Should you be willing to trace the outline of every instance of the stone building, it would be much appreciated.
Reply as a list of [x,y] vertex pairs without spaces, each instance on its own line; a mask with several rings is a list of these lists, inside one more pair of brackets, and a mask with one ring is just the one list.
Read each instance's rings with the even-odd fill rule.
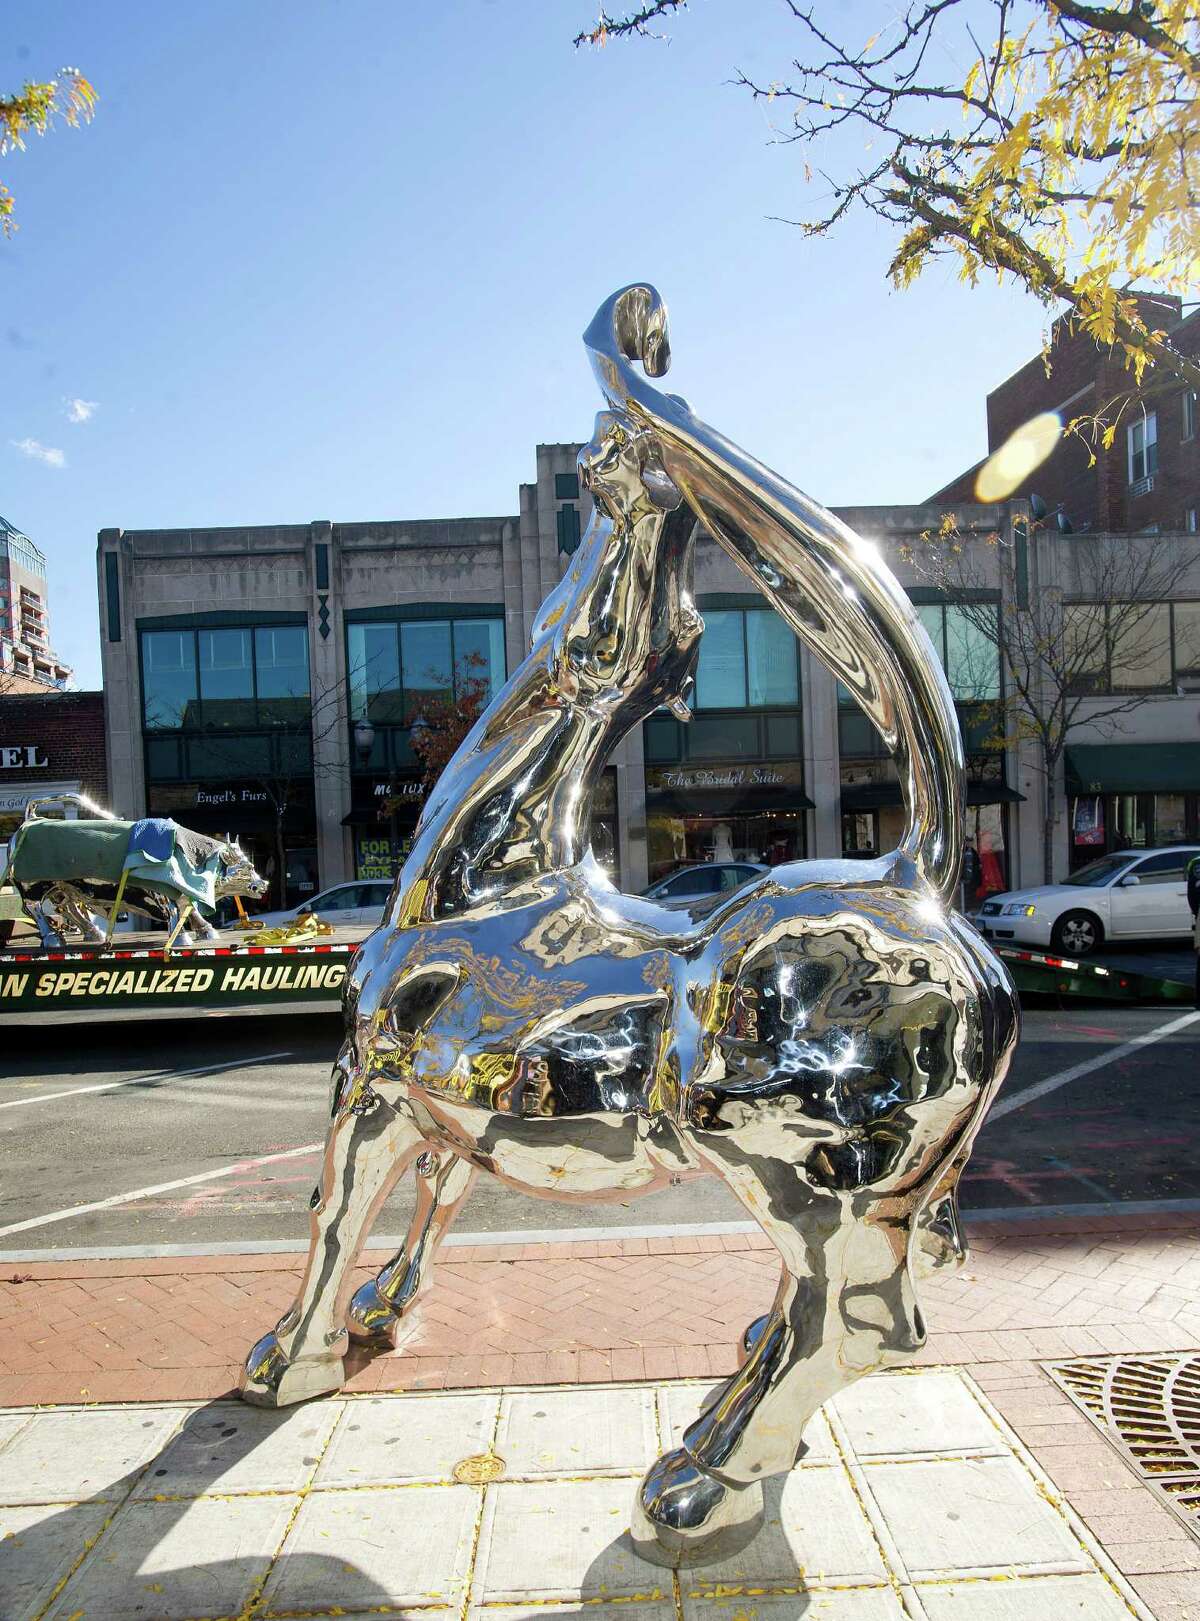
[[[169,814],[202,831],[239,833],[293,904],[333,882],[382,876],[406,849],[423,800],[411,732],[430,696],[453,696],[465,668],[482,669],[495,691],[524,655],[536,610],[565,567],[591,514],[575,472],[576,445],[539,445],[535,481],[521,486],[517,515],[440,521],[328,522],[243,529],[101,531],[98,561],[108,754],[113,805],[124,815]],[[637,890],[681,863],[743,859],[769,861],[883,850],[896,843],[903,813],[894,768],[869,725],[723,552],[705,539],[697,548],[695,595],[706,622],[691,724],[660,711],[615,751],[595,807],[594,845],[624,888]],[[908,544],[940,522],[942,507],[848,509],[840,515],[886,551],[934,640],[956,693],[968,758],[970,835],[979,858],[971,895],[1041,879],[1041,787],[1031,755],[997,746],[987,712],[1003,685],[995,647],[980,647],[962,613],[902,561]],[[1180,666],[1154,670],[1145,708],[1115,741],[1110,727],[1079,737],[1080,749],[1121,750],[1122,773],[1109,770],[1114,754],[1067,756],[1056,862],[1062,870],[1079,852],[1066,834],[1078,800],[1088,798],[1088,826],[1136,822],[1146,843],[1165,830],[1194,838],[1200,813],[1200,770],[1193,770],[1198,699],[1186,696],[1192,604],[1180,616]],[[1073,538],[1029,524],[1026,502],[956,507],[962,532],[1023,546],[1025,589],[1069,579]],[[998,572],[990,587],[999,612],[1019,611]],[[1170,738],[1176,766],[1168,784],[1158,744]],[[1200,602],[1200,572],[1189,595]]]

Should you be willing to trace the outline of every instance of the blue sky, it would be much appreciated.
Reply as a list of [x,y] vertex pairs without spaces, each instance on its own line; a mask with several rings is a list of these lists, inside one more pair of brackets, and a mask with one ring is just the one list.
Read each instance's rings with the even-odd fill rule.
[[[103,0],[7,0],[0,87],[77,64],[102,98],[89,128],[58,131],[2,163],[21,229],[0,247],[0,512],[48,553],[54,640],[84,686],[99,684],[93,551],[97,529],[515,513],[518,483],[533,476],[535,442],[586,438],[598,400],[578,338],[599,300],[629,280],[653,279],[671,305],[675,387],[707,419],[829,505],[919,500],[985,451],[984,394],[1037,350],[1045,314],[1014,289],[962,289],[948,267],[901,295],[886,286],[887,234],[862,221],[819,243],[769,217],[802,214],[813,200],[798,148],[772,143],[769,116],[726,82],[736,66],[768,79],[784,71],[797,30],[781,0],[696,0],[663,43],[641,42],[576,53],[571,36],[591,20],[592,0]],[[866,38],[882,8],[872,0],[849,0]],[[94,404],[85,421],[71,421],[71,400]],[[27,440],[61,455],[48,460],[18,447]]]

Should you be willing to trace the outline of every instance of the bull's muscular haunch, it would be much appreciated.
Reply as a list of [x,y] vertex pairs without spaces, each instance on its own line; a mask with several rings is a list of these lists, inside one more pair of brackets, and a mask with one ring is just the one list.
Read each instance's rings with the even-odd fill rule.
[[[584,542],[535,623],[530,654],[467,738],[431,795],[383,924],[362,946],[352,968],[324,1169],[312,1206],[312,1246],[298,1301],[249,1356],[241,1387],[247,1401],[280,1406],[339,1387],[348,1333],[368,1345],[393,1346],[428,1277],[430,1257],[481,1169],[526,1193],[573,1200],[626,1200],[698,1173],[720,1176],[777,1245],[783,1270],[772,1310],[746,1331],[744,1364],[642,1483],[634,1510],[633,1538],[644,1556],[672,1565],[705,1563],[746,1542],[762,1519],[762,1480],[792,1467],[813,1410],[854,1378],[911,1357],[925,1337],[915,1284],[922,1269],[963,1259],[954,1192],[975,1135],[1007,1067],[1019,1026],[1007,974],[969,926],[949,911],[963,845],[963,758],[952,699],[930,643],[876,549],[649,383],[669,366],[666,309],[651,287],[630,286],[603,305],[584,338],[608,405],[578,463],[596,512]],[[703,625],[688,590],[696,518],[865,709],[896,758],[908,814],[899,849],[872,862],[802,861],[774,869],[696,924],[613,888],[588,848],[592,799],[605,760],[626,731],[665,704],[683,713]],[[417,1214],[404,1250],[347,1303],[349,1268],[396,1177],[416,1162]]]

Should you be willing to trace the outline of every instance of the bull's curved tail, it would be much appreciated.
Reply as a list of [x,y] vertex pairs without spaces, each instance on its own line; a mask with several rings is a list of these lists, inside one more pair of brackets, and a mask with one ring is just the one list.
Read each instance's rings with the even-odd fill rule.
[[669,363],[666,308],[654,288],[639,283],[614,294],[597,313],[584,338],[599,384],[613,405],[653,431],[660,443],[665,467],[703,525],[863,707],[896,759],[907,812],[905,836],[894,855],[948,900],[957,886],[963,845],[965,776],[962,744],[951,692],[928,636],[879,551],[833,515],[695,416],[683,400],[655,389],[634,363],[640,359],[650,375],[661,376]]

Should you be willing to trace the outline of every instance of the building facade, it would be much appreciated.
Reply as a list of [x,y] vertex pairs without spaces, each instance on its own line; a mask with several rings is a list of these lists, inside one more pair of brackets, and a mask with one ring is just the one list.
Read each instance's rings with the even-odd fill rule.
[[[421,770],[411,739],[429,699],[452,699],[472,674],[496,691],[526,652],[537,607],[560,578],[591,515],[576,474],[574,445],[539,445],[535,482],[522,486],[516,515],[443,521],[311,524],[241,529],[100,532],[98,566],[111,799],[120,814],[168,814],[201,831],[238,833],[274,883],[273,900],[293,904],[335,882],[386,875],[407,849],[422,805]],[[868,854],[896,844],[904,815],[894,766],[869,723],[717,546],[699,541],[694,591],[705,622],[690,724],[662,711],[625,739],[609,763],[594,812],[593,845],[623,888],[637,890],[685,862]],[[910,593],[943,661],[956,697],[968,760],[969,838],[967,905],[1005,886],[1041,881],[1043,789],[1029,749],[996,742],[995,708],[1005,685],[998,654],[968,615],[922,581],[906,558],[918,537],[939,527],[939,507],[847,509],[840,516],[883,548]],[[1085,848],[1066,829],[1129,826],[1147,843],[1178,825],[1191,836],[1200,786],[1159,785],[1163,739],[1195,740],[1198,700],[1178,695],[1191,647],[1189,608],[1180,615],[1180,663],[1147,698],[1147,734],[1081,730],[1078,749],[1059,768],[1059,869]],[[1025,503],[956,508],[961,531],[997,559],[1021,539],[1025,589],[1070,589],[1071,538],[1030,527]],[[988,587],[998,613],[1020,611],[998,565]]]
[[50,639],[46,559],[37,545],[0,516],[0,693],[37,692],[48,687],[65,688],[73,672],[54,654]]
[[[988,456],[998,449],[1018,427],[1043,413],[1056,413],[1063,425],[1098,414],[1107,422],[1114,414],[1112,402],[1123,402],[1112,445],[1106,448],[1100,435],[1085,431],[1060,438],[1051,456],[1026,477],[1013,494],[1024,498],[1039,497],[1052,521],[1060,516],[1067,532],[1197,532],[1200,527],[1200,440],[1197,436],[1197,394],[1190,388],[1158,385],[1143,398],[1128,398],[1137,386],[1118,356],[1085,333],[1071,333],[1064,317],[1052,327],[1048,355],[1034,357],[986,397]],[[1175,349],[1192,359],[1200,355],[1200,309],[1184,317],[1178,297],[1142,298],[1141,306],[1148,323],[1165,331]],[[980,461],[929,498],[940,506],[973,499]]]

